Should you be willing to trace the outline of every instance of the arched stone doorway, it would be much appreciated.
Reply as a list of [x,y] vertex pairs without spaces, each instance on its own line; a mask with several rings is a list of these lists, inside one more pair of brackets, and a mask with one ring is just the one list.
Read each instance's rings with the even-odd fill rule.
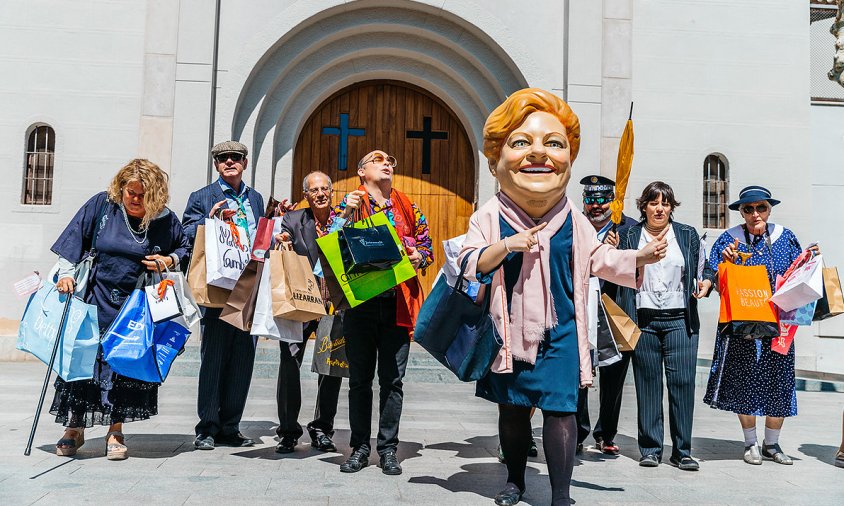
[[445,258],[441,241],[466,233],[475,198],[476,160],[466,132],[454,113],[442,101],[423,89],[405,82],[380,80],[356,83],[337,92],[322,103],[308,118],[297,139],[293,155],[293,172],[291,195],[300,196],[303,176],[314,169],[326,172],[334,182],[336,202],[360,184],[355,165],[363,155],[378,148],[395,156],[398,162],[393,185],[408,195],[427,217],[434,246],[435,264],[420,278],[427,293]]

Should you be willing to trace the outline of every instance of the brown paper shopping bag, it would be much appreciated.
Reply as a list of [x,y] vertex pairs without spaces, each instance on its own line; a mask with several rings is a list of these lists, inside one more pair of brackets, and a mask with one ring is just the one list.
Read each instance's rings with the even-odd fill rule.
[[199,306],[214,308],[223,308],[230,294],[230,290],[208,285],[206,277],[205,240],[204,241],[205,229],[204,225],[198,225],[196,231],[196,235],[190,263],[187,276],[187,281],[194,299]]
[[325,307],[320,290],[308,258],[297,254],[291,249],[283,248],[271,251],[269,263],[271,269],[270,280],[272,287],[273,316],[291,320],[305,322],[317,319],[326,315]]
[[263,263],[250,260],[242,273],[225,304],[220,315],[220,320],[224,321],[241,330],[247,331],[251,330],[256,304]]
[[844,297],[838,272],[837,267],[823,267],[823,297],[818,301],[813,321],[819,321],[844,313]]
[[637,326],[632,320],[608,295],[602,293],[601,298],[612,334],[618,346],[618,351],[633,351],[637,344],[642,331]]

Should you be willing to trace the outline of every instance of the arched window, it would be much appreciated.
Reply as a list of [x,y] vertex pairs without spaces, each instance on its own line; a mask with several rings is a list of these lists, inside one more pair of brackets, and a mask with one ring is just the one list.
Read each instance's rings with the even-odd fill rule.
[[703,228],[724,229],[728,228],[727,218],[728,214],[727,203],[729,180],[729,171],[727,158],[720,154],[710,154],[705,159],[703,166]]
[[55,132],[49,125],[39,125],[31,128],[27,141],[23,187],[21,203],[31,205],[50,205],[52,201],[52,193],[54,172],[55,150]]

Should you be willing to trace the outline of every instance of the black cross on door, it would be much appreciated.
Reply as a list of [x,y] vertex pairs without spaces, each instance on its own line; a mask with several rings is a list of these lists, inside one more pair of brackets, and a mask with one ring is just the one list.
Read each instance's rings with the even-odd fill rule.
[[448,140],[448,132],[444,131],[431,131],[432,117],[423,117],[423,127],[422,131],[406,131],[406,138],[411,139],[422,139],[422,174],[431,174],[431,169],[430,165],[431,161],[431,140]]

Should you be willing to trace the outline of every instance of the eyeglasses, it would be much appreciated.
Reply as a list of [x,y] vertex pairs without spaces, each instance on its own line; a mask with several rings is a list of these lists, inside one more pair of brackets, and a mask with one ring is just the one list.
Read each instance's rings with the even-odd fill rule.
[[394,168],[397,166],[397,161],[394,157],[389,155],[385,158],[382,154],[376,154],[371,158],[361,163],[361,168],[365,165],[370,162],[374,162],[376,164],[381,164],[386,160],[387,163]]
[[328,187],[320,187],[316,188],[311,188],[305,191],[310,195],[315,196],[321,193],[330,194],[333,190],[332,188]]
[[764,204],[760,204],[755,206],[749,205],[741,207],[741,212],[748,215],[752,215],[754,212],[763,213],[769,210],[769,206]]
[[583,201],[585,205],[594,205],[592,204],[602,205],[610,202],[615,199],[611,197],[583,197]]
[[219,163],[225,163],[229,158],[234,162],[239,162],[246,157],[241,153],[233,152],[225,153],[215,156],[215,160]]

